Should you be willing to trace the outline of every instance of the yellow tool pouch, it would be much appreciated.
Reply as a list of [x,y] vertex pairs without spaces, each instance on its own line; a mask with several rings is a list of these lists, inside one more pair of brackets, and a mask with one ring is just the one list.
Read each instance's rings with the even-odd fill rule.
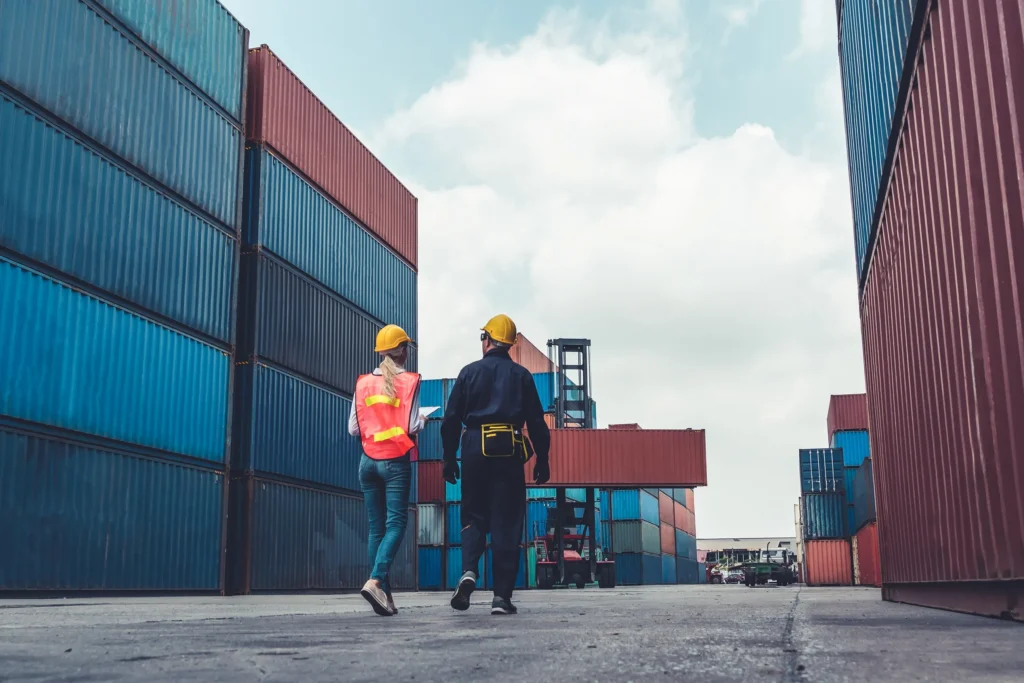
[[515,429],[512,425],[504,424],[481,425],[481,451],[485,458],[503,458],[516,457],[521,459],[525,462],[529,460],[533,453],[532,445],[519,429]]

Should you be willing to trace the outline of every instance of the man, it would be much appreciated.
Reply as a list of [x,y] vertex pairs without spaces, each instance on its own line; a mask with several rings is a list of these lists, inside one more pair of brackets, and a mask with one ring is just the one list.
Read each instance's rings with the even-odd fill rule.
[[481,341],[483,358],[463,368],[452,388],[441,428],[445,479],[453,485],[461,474],[456,456],[461,440],[462,456],[462,576],[451,600],[452,608],[467,611],[476,584],[480,559],[485,550],[487,533],[491,535],[494,578],[493,614],[517,614],[511,600],[521,555],[520,549],[526,506],[524,462],[528,457],[528,447],[521,428],[526,424],[536,456],[532,479],[540,486],[550,479],[548,459],[550,436],[539,397],[531,373],[510,359],[509,352],[517,337],[516,325],[507,315],[496,315],[482,328]]

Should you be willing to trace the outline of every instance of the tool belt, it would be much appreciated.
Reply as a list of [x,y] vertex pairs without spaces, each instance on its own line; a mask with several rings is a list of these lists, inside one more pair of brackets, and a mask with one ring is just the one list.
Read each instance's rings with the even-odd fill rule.
[[510,424],[486,424],[479,427],[481,442],[481,451],[484,457],[491,458],[520,458],[524,463],[534,456],[532,444],[522,431]]

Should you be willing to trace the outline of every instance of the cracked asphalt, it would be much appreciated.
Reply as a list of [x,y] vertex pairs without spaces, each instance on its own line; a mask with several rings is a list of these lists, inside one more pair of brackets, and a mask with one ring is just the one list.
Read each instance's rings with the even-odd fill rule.
[[882,602],[878,590],[716,586],[676,586],[531,592],[517,593],[518,617],[490,617],[488,596],[478,593],[469,613],[456,613],[447,606],[447,593],[396,594],[400,615],[376,618],[358,595],[330,595],[29,600],[0,600],[0,681],[480,681],[809,681],[1021,681],[1024,668],[1024,625]]

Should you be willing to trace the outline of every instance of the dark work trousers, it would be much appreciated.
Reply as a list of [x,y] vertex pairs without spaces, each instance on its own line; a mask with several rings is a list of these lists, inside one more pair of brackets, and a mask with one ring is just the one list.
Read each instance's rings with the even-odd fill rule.
[[485,458],[478,448],[466,448],[464,443],[461,471],[462,479],[462,523],[463,571],[473,571],[479,575],[479,562],[486,549],[486,534],[491,534],[494,595],[511,600],[522,554],[520,549],[526,508],[526,493],[524,467],[521,458]]

